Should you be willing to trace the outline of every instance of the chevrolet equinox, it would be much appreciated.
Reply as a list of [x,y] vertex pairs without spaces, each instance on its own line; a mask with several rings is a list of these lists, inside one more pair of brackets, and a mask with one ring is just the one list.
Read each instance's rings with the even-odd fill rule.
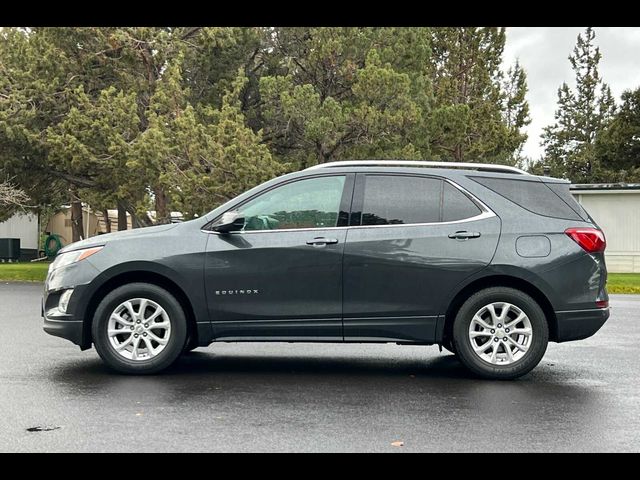
[[169,367],[182,353],[215,342],[343,342],[439,345],[452,352],[472,373],[485,378],[512,379],[527,373],[541,361],[549,341],[564,342],[593,336],[609,317],[603,232],[571,195],[567,181],[531,175],[515,168],[498,165],[399,161],[351,161],[322,164],[268,181],[195,220],[98,236],[65,246],[49,268],[43,301],[44,328],[47,333],[68,339],[84,350],[94,346],[102,359],[117,372],[148,375]]

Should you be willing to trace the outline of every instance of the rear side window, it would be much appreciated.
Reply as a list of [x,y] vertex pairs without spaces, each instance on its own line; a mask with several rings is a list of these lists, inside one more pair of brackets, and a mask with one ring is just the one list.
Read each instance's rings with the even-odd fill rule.
[[552,190],[545,183],[538,181],[533,181],[485,177],[470,177],[475,181],[490,189],[527,210],[543,216],[573,220],[583,220],[580,215]]
[[444,182],[443,201],[443,216],[442,220],[446,222],[460,220],[473,217],[481,214],[481,209],[461,191],[447,182]]
[[454,221],[474,217],[482,213],[479,207],[460,190],[439,178],[395,175],[365,175],[365,182],[361,225],[415,224]]
[[361,225],[375,225],[425,223],[440,222],[440,203],[443,181],[438,179],[422,177],[381,175],[366,175]]

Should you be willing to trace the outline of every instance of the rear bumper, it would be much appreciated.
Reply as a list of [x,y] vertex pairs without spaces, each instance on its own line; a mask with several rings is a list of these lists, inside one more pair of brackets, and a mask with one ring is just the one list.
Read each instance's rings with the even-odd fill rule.
[[555,311],[557,320],[557,342],[565,342],[587,338],[595,334],[604,324],[610,315],[610,308],[597,309],[566,311]]

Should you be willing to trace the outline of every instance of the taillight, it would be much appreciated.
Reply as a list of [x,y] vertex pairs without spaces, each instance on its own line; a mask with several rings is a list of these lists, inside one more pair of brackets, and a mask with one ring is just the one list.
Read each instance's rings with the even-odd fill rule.
[[571,238],[587,252],[590,253],[594,253],[603,252],[606,247],[606,240],[603,232],[599,229],[588,227],[579,227],[575,228],[569,228],[564,231]]
[[599,308],[606,308],[610,305],[609,304],[608,300],[597,300],[596,303],[596,307]]

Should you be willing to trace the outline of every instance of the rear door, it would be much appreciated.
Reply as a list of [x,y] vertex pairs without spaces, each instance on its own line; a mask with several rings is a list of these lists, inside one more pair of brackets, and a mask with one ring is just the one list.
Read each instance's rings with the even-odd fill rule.
[[448,180],[425,175],[372,174],[357,174],[351,218],[344,253],[344,341],[401,341],[430,343],[434,341],[438,314],[444,314],[443,300],[452,289],[466,278],[486,266],[493,257],[500,232],[500,219],[476,199]]

